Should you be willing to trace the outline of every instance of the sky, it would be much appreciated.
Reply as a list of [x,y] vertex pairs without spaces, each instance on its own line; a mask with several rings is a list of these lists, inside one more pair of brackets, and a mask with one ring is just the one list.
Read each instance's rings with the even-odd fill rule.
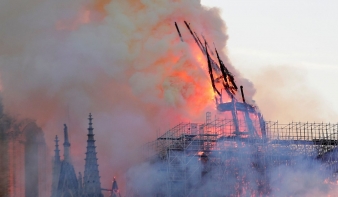
[[[227,33],[229,37],[227,45],[227,52],[233,65],[247,78],[256,85],[256,102],[269,119],[280,119],[284,121],[316,121],[337,122],[338,106],[337,100],[338,92],[335,88],[338,74],[338,58],[337,54],[338,44],[338,27],[336,22],[338,18],[338,13],[336,9],[338,5],[338,1],[321,1],[315,0],[307,1],[303,0],[295,1],[276,1],[260,0],[254,1],[236,0],[201,0],[202,4],[209,7],[218,7],[227,26]],[[266,104],[281,105],[285,108],[293,108],[304,113],[292,115],[271,113],[271,107]],[[281,98],[284,98],[284,104],[280,104]],[[269,97],[267,93],[274,94]],[[292,109],[287,112],[292,113]]]

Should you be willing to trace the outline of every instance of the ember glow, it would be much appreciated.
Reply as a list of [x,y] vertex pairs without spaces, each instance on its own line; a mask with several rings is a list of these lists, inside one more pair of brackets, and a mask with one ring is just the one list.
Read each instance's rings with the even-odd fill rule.
[[[35,119],[45,128],[56,122],[63,121],[68,116],[78,120],[78,115],[88,111],[97,112],[103,111],[105,115],[114,113],[115,106],[123,101],[123,105],[132,106],[132,111],[142,111],[147,108],[145,115],[148,119],[153,120],[153,115],[171,113],[174,120],[184,118],[197,118],[204,114],[206,108],[213,104],[214,94],[208,82],[207,69],[205,59],[190,36],[188,31],[182,28],[184,20],[199,22],[193,24],[194,30],[204,35],[209,40],[215,42],[220,52],[224,48],[227,39],[224,22],[219,17],[216,9],[208,10],[202,7],[199,2],[179,1],[169,3],[151,1],[144,3],[131,1],[117,2],[102,0],[84,4],[77,2],[66,8],[59,6],[54,17],[49,17],[50,25],[40,27],[38,22],[30,21],[25,21],[29,26],[24,28],[22,32],[38,28],[43,32],[51,32],[40,36],[34,32],[29,40],[21,40],[20,47],[28,50],[17,51],[8,56],[4,57],[1,72],[4,76],[2,80],[4,92],[3,96],[6,109],[11,113]],[[181,42],[173,25],[176,20],[182,29],[182,34],[185,38],[185,42]],[[10,48],[15,46],[9,41],[4,43]],[[245,81],[237,74],[237,81]],[[20,76],[21,81],[9,76]],[[228,64],[230,71],[237,72]],[[36,109],[37,104],[42,107]]]

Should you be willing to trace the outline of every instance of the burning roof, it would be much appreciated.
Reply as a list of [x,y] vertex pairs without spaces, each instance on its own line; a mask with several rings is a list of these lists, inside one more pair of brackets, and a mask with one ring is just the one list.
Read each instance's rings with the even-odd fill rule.
[[[216,93],[221,99],[222,95],[221,87],[217,87],[216,84],[222,84],[228,96],[233,97],[237,92],[238,88],[235,82],[234,76],[233,75],[226,67],[223,62],[220,58],[217,50],[215,46],[215,51],[217,59],[219,63],[218,65],[211,56],[212,55],[214,55],[204,36],[203,37],[202,35],[204,44],[203,44],[201,40],[198,36],[196,32],[193,31],[189,24],[185,21],[184,22],[186,26],[193,38],[196,43],[204,55],[206,56],[208,64],[208,69],[211,81],[212,86],[215,93]],[[175,25],[181,40],[183,43],[183,39],[178,26],[176,22],[175,21]],[[212,54],[210,56],[209,51]]]
[[[210,77],[211,85],[215,94],[215,99],[218,112],[230,112],[235,125],[235,129],[234,134],[239,136],[264,137],[266,132],[265,133],[264,120],[262,114],[258,110],[258,108],[250,104],[246,103],[243,89],[243,86],[240,86],[242,99],[242,102],[239,102],[236,98],[238,87],[236,84],[234,75],[229,71],[225,65],[220,57],[216,47],[214,49],[215,54],[202,34],[203,44],[196,32],[193,31],[189,23],[185,21],[184,22],[195,42],[201,51],[205,56],[207,60],[208,72]],[[244,130],[239,128],[239,113],[242,113],[247,126]],[[175,26],[181,41],[184,42],[179,27],[175,21]],[[230,100],[230,102],[223,102],[223,97],[228,97]],[[254,121],[258,122],[260,126],[258,128],[254,126]],[[217,59],[218,63],[213,59],[215,58]],[[216,57],[212,57],[216,55]]]

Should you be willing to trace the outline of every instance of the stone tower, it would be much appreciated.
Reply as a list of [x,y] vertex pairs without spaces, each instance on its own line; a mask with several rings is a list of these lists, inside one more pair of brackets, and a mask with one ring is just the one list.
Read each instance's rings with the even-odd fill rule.
[[98,161],[96,154],[97,154],[96,149],[93,131],[92,122],[93,119],[91,114],[89,114],[89,119],[88,117],[89,122],[87,146],[87,149],[85,161],[85,168],[83,180],[83,191],[84,197],[103,197],[102,193],[101,192],[101,186],[97,159]]
[[53,170],[52,196],[53,197],[79,197],[80,195],[78,182],[74,168],[71,162],[70,153],[70,148],[71,144],[69,143],[68,134],[68,129],[66,125],[65,123],[64,128],[64,144],[63,142],[64,150],[64,160],[60,162],[60,159],[58,147],[58,141],[56,137],[56,146]]

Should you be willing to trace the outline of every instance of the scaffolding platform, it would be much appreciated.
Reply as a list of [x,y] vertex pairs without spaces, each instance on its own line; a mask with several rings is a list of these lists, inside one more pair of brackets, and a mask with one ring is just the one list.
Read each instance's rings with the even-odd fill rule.
[[[261,131],[259,135],[253,135],[245,119],[236,122],[232,119],[215,119],[211,121],[210,114],[207,114],[206,123],[180,123],[166,132],[155,140],[145,145],[148,160],[152,162],[161,162],[165,164],[160,171],[167,174],[166,190],[159,192],[158,196],[172,197],[177,196],[217,196],[226,190],[228,193],[220,196],[265,196],[270,194],[275,188],[269,184],[270,173],[281,166],[294,166],[301,162],[308,161],[318,164],[320,170],[331,173],[330,179],[334,179],[338,168],[338,124],[324,123],[309,123],[293,122],[286,124],[265,121],[263,125],[259,120],[250,122],[256,131]],[[211,190],[201,190],[206,184],[214,188]]]

